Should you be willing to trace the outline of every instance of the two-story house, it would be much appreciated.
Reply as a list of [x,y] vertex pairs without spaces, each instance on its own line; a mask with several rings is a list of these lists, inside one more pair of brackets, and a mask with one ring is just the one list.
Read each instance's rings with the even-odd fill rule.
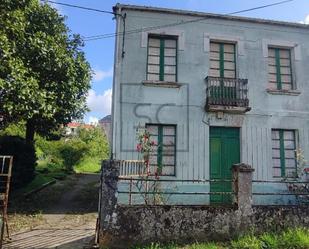
[[[231,178],[231,164],[242,162],[249,164],[255,169],[254,180],[269,181],[280,180],[294,175],[297,168],[296,150],[301,149],[305,158],[309,158],[309,33],[309,27],[303,24],[169,9],[117,4],[114,8],[116,15],[116,31],[112,113],[112,154],[114,159],[125,160],[141,159],[136,149],[136,130],[140,127],[146,127],[157,145],[150,158],[150,166],[152,173],[159,164],[162,166],[162,174],[167,179],[192,180],[172,184],[177,191],[187,190],[197,193],[202,190],[227,192],[231,191],[231,184],[223,181]],[[199,204],[225,201],[225,196],[197,195],[192,196],[178,195],[173,200],[178,203],[195,203]],[[271,183],[254,184],[254,192],[274,192],[284,190],[285,186]],[[282,196],[255,196],[254,203],[278,203],[284,201]],[[221,183],[204,184],[193,182],[202,179],[223,179]]]

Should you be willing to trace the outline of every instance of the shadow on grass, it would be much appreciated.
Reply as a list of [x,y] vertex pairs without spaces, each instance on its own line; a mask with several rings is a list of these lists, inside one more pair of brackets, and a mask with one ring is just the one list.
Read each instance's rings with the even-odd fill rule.
[[44,214],[58,214],[77,213],[81,214],[93,212],[97,212],[98,202],[99,180],[99,174],[74,174],[69,176],[63,180],[59,180],[54,184],[49,186],[42,190],[27,197],[25,197],[21,191],[14,193],[14,192],[10,195],[9,208],[9,214],[25,214],[30,215],[39,213]]

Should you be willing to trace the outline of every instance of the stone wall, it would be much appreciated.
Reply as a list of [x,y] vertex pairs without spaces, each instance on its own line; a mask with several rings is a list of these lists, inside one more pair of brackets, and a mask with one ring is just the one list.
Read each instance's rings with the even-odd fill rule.
[[186,243],[193,241],[227,240],[251,231],[258,233],[269,231],[277,231],[285,228],[297,226],[309,226],[309,210],[307,206],[252,206],[252,178],[253,170],[249,165],[241,164],[233,165],[233,191],[235,195],[234,205],[226,206],[159,205],[155,206],[145,205],[139,205],[133,206],[119,205],[117,200],[118,194],[118,186],[119,170],[117,161],[104,161],[102,167],[99,224],[99,240],[100,246],[110,248],[126,248],[140,244],[140,245],[152,242],[169,242]]
[[118,206],[115,211],[113,217],[113,221],[110,225],[108,233],[101,233],[102,245],[111,248],[128,248],[128,246],[146,244],[152,242],[169,242],[186,243],[196,241],[225,241],[253,230],[256,234],[267,231],[277,231],[285,228],[299,226],[309,226],[309,209],[306,207],[274,207],[268,206],[258,207],[253,207],[253,212],[249,215],[244,215],[235,207],[186,206]]

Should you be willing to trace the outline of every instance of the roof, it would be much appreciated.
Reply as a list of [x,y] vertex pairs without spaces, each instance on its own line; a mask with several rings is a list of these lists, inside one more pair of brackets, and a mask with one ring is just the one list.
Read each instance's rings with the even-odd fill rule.
[[85,124],[77,122],[71,122],[67,124],[66,127],[73,128],[81,127],[87,129],[93,128],[94,127],[93,125]]
[[283,26],[301,28],[309,29],[309,25],[300,23],[283,21],[274,20],[257,18],[245,17],[230,15],[218,14],[195,11],[165,8],[146,6],[130,5],[117,3],[113,8],[114,12],[119,9],[123,9],[140,11],[154,12],[179,15],[184,15],[200,17],[221,19],[239,21],[255,23],[263,24],[267,24]]
[[108,115],[99,120],[99,123],[110,123],[111,121],[111,115]]

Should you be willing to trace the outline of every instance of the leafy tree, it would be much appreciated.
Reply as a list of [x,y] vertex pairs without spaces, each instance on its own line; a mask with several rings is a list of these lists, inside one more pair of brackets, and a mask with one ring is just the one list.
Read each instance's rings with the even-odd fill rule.
[[0,0],[0,118],[0,123],[4,126],[13,122],[26,121],[26,139],[29,144],[33,142],[35,132],[44,135],[73,119],[81,118],[87,109],[86,104],[86,97],[90,86],[91,72],[90,67],[81,49],[83,45],[80,35],[71,35],[70,31],[64,22],[65,18],[57,13],[58,12],[46,3],[41,3],[37,0]]

